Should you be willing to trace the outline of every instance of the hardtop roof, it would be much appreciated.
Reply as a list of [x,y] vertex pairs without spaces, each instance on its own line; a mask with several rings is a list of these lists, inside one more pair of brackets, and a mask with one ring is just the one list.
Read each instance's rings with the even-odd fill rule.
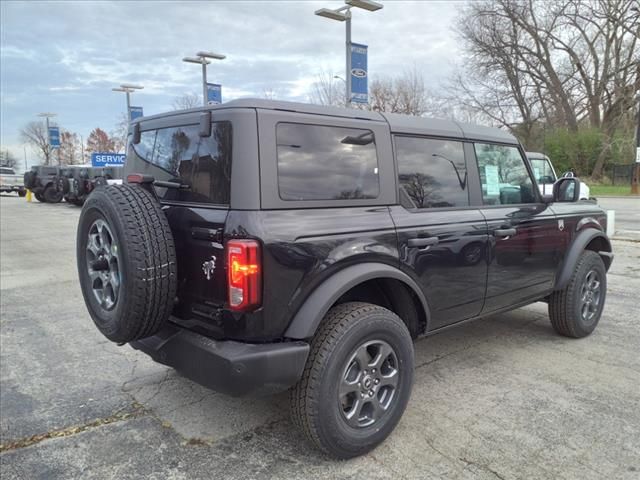
[[513,135],[497,128],[463,123],[451,120],[422,117],[399,114],[330,106],[275,100],[248,98],[233,100],[219,105],[203,106],[185,110],[179,110],[141,118],[134,120],[132,124],[139,122],[192,113],[240,108],[247,108],[271,110],[366,120],[384,122],[388,123],[390,130],[394,133],[448,137],[513,144],[518,144],[517,140]]

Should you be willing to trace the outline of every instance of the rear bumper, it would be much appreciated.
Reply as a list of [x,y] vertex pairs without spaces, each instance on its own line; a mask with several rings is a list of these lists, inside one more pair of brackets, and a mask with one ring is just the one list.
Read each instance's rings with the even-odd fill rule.
[[7,192],[25,191],[25,187],[24,186],[14,185],[1,185],[0,187],[0,191]]
[[157,362],[174,368],[188,378],[204,386],[223,393],[235,396],[250,394],[269,394],[283,391],[294,385],[302,375],[310,347],[306,342],[291,342],[260,344],[251,344],[232,341],[217,341],[191,331],[170,324],[156,335],[129,343],[133,348],[144,352]]

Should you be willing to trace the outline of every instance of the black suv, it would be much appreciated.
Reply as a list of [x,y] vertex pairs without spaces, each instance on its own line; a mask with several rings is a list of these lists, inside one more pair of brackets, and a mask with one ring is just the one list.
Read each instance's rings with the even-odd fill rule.
[[577,338],[591,334],[600,319],[606,296],[606,273],[612,261],[611,245],[604,231],[605,213],[593,203],[579,202],[579,179],[567,177],[556,182],[553,196],[541,196],[519,141],[503,131],[449,121],[264,100],[238,100],[221,105],[142,118],[131,124],[124,184],[97,190],[86,200],[79,222],[77,242],[78,269],[85,302],[98,329],[113,342],[127,343],[202,385],[233,395],[290,390],[292,419],[318,447],[337,458],[349,458],[371,450],[391,433],[406,408],[412,387],[414,359],[412,338],[432,334],[464,322],[540,301],[548,302],[551,325],[559,334]]

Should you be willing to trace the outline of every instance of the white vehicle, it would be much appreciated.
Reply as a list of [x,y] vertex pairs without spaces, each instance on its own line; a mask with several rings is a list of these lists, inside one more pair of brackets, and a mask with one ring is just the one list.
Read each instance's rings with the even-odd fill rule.
[[0,192],[17,192],[21,197],[26,195],[26,190],[24,185],[23,176],[15,174],[15,172],[12,168],[4,167],[0,167]]
[[[530,163],[541,193],[544,195],[553,195],[553,184],[558,180],[555,170],[548,156],[537,152],[525,152]],[[580,200],[586,200],[590,199],[590,189],[582,180],[580,183]],[[562,177],[575,177],[574,173],[570,171],[563,173]]]

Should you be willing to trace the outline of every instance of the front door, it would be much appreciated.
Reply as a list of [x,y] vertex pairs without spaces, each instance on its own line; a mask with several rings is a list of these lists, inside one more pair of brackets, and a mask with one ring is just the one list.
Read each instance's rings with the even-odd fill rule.
[[490,249],[487,283],[487,292],[483,313],[487,313],[542,297],[552,289],[555,273],[562,251],[561,225],[552,210],[541,201],[539,192],[519,148],[514,146],[480,143],[474,143],[481,186],[483,207],[481,211],[487,222]]
[[487,270],[486,258],[488,237],[486,223],[480,209],[470,207],[467,170],[462,141],[405,136],[395,136],[401,205],[389,207],[397,230],[401,269],[411,276],[421,287],[426,297],[431,315],[427,330],[433,330],[477,315],[481,311],[485,293]]

